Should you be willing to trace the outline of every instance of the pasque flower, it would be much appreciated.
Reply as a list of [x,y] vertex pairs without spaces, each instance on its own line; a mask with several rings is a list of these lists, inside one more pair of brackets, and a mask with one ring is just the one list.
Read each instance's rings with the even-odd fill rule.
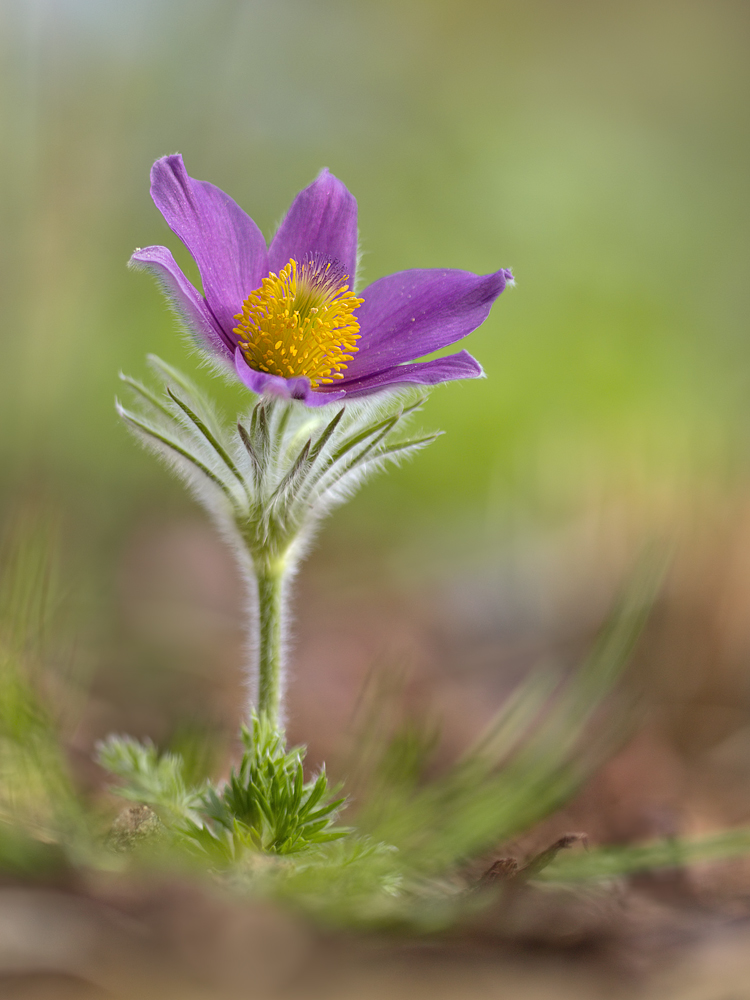
[[513,277],[505,268],[484,277],[463,270],[413,269],[378,279],[356,296],[354,286],[357,258],[357,202],[341,181],[324,169],[314,182],[298,194],[268,247],[256,223],[227,195],[212,184],[190,178],[179,154],[158,159],[151,171],[151,196],[173,232],[183,241],[198,266],[203,286],[202,296],[181,271],[167,247],[153,246],[135,251],[130,262],[155,274],[187,328],[203,345],[232,364],[238,376],[254,393],[299,399],[310,407],[360,397],[405,384],[431,385],[450,380],[481,376],[481,366],[465,351],[430,361],[415,360],[453,343],[475,330],[486,318],[494,301]]

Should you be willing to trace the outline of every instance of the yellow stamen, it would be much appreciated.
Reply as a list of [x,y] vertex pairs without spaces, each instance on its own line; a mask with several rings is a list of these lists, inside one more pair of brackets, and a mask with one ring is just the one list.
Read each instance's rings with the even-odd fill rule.
[[364,300],[355,296],[344,282],[347,278],[332,261],[318,262],[312,256],[301,263],[291,259],[278,275],[272,273],[263,279],[261,287],[251,293],[243,304],[241,313],[235,315],[238,325],[234,330],[244,357],[251,368],[286,378],[298,376],[307,376],[313,388],[340,379],[357,350],[359,324],[353,313]]

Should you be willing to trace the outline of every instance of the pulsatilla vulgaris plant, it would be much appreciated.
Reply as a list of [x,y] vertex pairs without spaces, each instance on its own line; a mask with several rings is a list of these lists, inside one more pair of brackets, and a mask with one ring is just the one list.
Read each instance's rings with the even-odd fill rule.
[[189,176],[179,155],[157,160],[151,174],[151,196],[167,222],[191,253],[202,277],[202,294],[189,282],[166,247],[156,246],[135,251],[131,264],[156,276],[195,346],[216,367],[238,378],[256,397],[238,421],[226,425],[206,395],[185,376],[155,357],[149,358],[159,389],[122,375],[137,402],[117,405],[120,415],[147,446],[166,458],[210,513],[237,556],[248,593],[248,727],[244,730],[245,756],[222,788],[206,788],[193,799],[153,791],[173,767],[131,741],[111,739],[101,748],[101,762],[125,781],[125,794],[155,804],[169,802],[184,835],[214,855],[218,843],[228,858],[244,848],[287,854],[343,835],[333,824],[341,799],[331,799],[324,773],[304,782],[301,751],[285,751],[283,736],[288,585],[322,517],[349,497],[371,473],[415,453],[438,435],[404,436],[403,427],[425,400],[424,387],[483,374],[480,365],[465,351],[430,361],[414,360],[461,339],[484,322],[495,299],[513,279],[508,269],[482,276],[459,270],[411,270],[382,278],[356,293],[357,205],[347,188],[326,170],[295,198],[269,247],[254,222],[222,190]]
[[[643,626],[659,582],[659,568],[648,563],[625,593],[585,661],[575,671],[541,668],[521,682],[474,744],[449,768],[430,768],[434,734],[412,721],[400,725],[379,694],[363,698],[356,750],[345,780],[356,797],[355,830],[338,824],[344,795],[329,786],[325,771],[306,775],[303,747],[288,747],[284,732],[285,640],[289,583],[322,518],[376,471],[417,451],[436,437],[405,431],[424,399],[425,385],[480,374],[479,365],[464,351],[438,361],[414,361],[476,329],[511,277],[506,270],[482,277],[458,271],[412,271],[379,280],[360,292],[355,289],[356,203],[343,185],[326,172],[297,197],[268,249],[251,220],[221,190],[189,178],[179,157],[167,157],[153,167],[153,195],[167,220],[191,251],[202,275],[202,294],[188,282],[165,247],[152,247],[134,254],[134,264],[154,272],[203,355],[251,390],[246,411],[227,422],[198,387],[176,370],[152,356],[150,385],[122,376],[132,401],[117,405],[130,430],[174,467],[207,510],[236,554],[247,588],[249,702],[241,732],[243,751],[226,781],[197,780],[188,756],[160,751],[151,743],[114,735],[99,745],[99,762],[117,779],[120,796],[132,802],[103,836],[100,814],[71,781],[61,730],[65,719],[48,708],[41,668],[53,577],[44,532],[32,521],[0,544],[0,871],[24,877],[126,867],[137,858],[196,864],[237,888],[283,900],[339,926],[434,931],[475,927],[479,908],[487,930],[507,931],[513,912],[529,914],[527,888],[538,895],[595,879],[605,893],[613,875],[748,853],[750,829],[736,830],[691,842],[678,840],[555,857],[558,849],[581,838],[566,837],[523,864],[501,857],[479,878],[469,865],[528,830],[571,798],[588,775],[622,741],[627,713],[611,711],[615,685]],[[484,906],[499,897],[506,907]]]
[[[0,684],[0,744],[25,788],[32,773],[45,796],[44,841],[63,845],[71,858],[111,866],[112,852],[144,842],[194,860],[236,884],[275,895],[342,924],[440,930],[476,913],[488,886],[467,875],[466,862],[519,835],[571,798],[587,775],[618,743],[624,729],[602,710],[639,634],[660,577],[648,568],[627,591],[585,662],[574,673],[542,669],[520,684],[473,747],[439,777],[425,777],[432,738],[417,728],[400,728],[375,703],[362,727],[359,754],[347,780],[360,790],[355,831],[336,824],[343,797],[328,785],[325,770],[306,778],[303,747],[287,747],[284,732],[285,645],[289,583],[323,516],[349,497],[370,474],[425,447],[436,434],[408,436],[404,427],[425,400],[424,386],[482,374],[479,364],[464,351],[432,362],[415,360],[472,332],[512,278],[506,269],[484,277],[461,271],[405,271],[356,291],[356,203],[343,184],[326,171],[297,196],[268,248],[253,221],[221,190],[188,177],[179,155],[158,160],[152,171],[152,195],[166,220],[192,253],[202,277],[202,294],[189,282],[164,246],[136,251],[132,265],[151,271],[161,282],[182,323],[205,358],[251,390],[247,411],[228,423],[190,379],[155,357],[149,359],[157,386],[122,376],[135,401],[117,406],[122,417],[141,441],[168,461],[210,513],[238,560],[247,588],[248,696],[240,759],[225,782],[191,780],[184,758],[126,737],[111,737],[99,746],[99,761],[118,779],[120,795],[141,805],[118,816],[104,850],[84,806],[48,775],[65,772],[40,720],[35,691],[10,643],[7,694]],[[554,861],[560,842],[518,869],[515,886],[602,876],[673,863],[679,859],[730,855],[748,850],[750,830],[691,844],[665,844]],[[4,841],[3,815],[12,811],[0,781],[0,858],[21,856],[15,838]],[[0,612],[0,653],[13,634]],[[36,863],[39,851],[23,848],[24,865]],[[488,875],[515,871],[505,858]]]

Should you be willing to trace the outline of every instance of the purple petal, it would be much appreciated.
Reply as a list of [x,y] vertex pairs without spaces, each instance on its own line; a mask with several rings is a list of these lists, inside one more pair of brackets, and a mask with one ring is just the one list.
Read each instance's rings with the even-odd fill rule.
[[285,378],[252,369],[247,363],[241,351],[238,347],[234,354],[236,372],[241,381],[252,391],[258,395],[273,395],[281,398],[298,400],[309,406],[325,406],[347,395],[344,391],[332,391],[325,394],[311,390],[309,379],[305,377]]
[[189,332],[210,349],[222,353],[234,354],[234,344],[226,336],[200,294],[185,276],[168,249],[160,245],[137,250],[132,256],[130,262],[131,267],[148,271],[156,278],[173,308]]
[[347,399],[373,394],[384,389],[407,384],[432,385],[458,379],[483,377],[483,371],[480,365],[466,350],[455,354],[429,361],[395,366],[383,371],[352,380],[346,379],[339,384],[346,392]]
[[253,220],[225,193],[210,183],[194,180],[188,176],[180,154],[159,159],[151,169],[151,190],[152,198],[170,227],[188,248],[200,270],[206,301],[227,341],[236,342],[231,333],[236,324],[235,317],[249,293],[258,287],[268,270],[265,240]]
[[292,259],[300,261],[309,253],[317,253],[337,260],[349,278],[350,288],[354,285],[357,250],[357,203],[343,183],[324,169],[315,181],[297,195],[269,247],[269,270],[276,273]]
[[409,270],[384,277],[374,282],[361,293],[364,301],[357,311],[361,335],[358,352],[348,366],[346,376],[347,380],[383,371],[396,364],[421,357],[456,341],[471,333],[487,318],[492,304],[513,277],[508,270],[502,270],[484,277],[462,270]]

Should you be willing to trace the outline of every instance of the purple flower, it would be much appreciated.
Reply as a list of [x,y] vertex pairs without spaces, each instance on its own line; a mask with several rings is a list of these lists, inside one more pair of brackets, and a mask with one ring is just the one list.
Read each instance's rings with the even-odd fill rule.
[[197,263],[203,283],[203,296],[189,282],[166,247],[154,246],[135,251],[130,263],[154,273],[183,321],[199,342],[234,365],[238,377],[255,393],[298,399],[311,406],[360,397],[402,384],[430,384],[482,375],[481,366],[466,351],[426,362],[413,361],[467,336],[485,320],[495,299],[513,278],[507,269],[483,277],[461,270],[408,270],[376,280],[357,297],[353,292],[357,253],[357,204],[345,186],[326,170],[296,197],[268,248],[257,225],[230,197],[213,185],[189,177],[179,154],[158,159],[151,171],[151,196],[172,230],[183,241]]

